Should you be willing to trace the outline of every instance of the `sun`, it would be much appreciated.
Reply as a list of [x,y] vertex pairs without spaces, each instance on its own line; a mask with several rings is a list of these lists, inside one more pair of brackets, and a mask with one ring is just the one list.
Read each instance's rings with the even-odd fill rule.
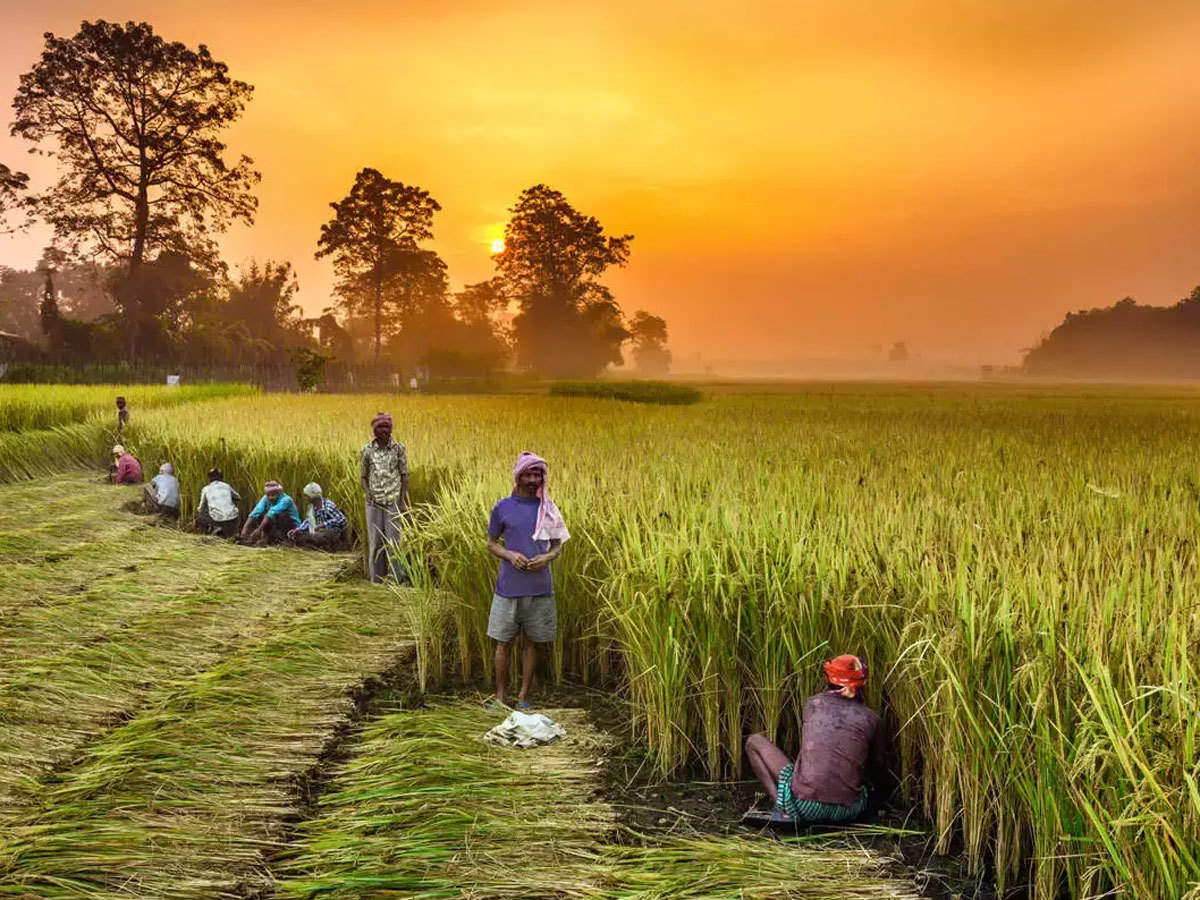
[[493,239],[491,242],[491,250],[492,254],[499,254],[504,252],[505,248],[505,241],[502,239]]

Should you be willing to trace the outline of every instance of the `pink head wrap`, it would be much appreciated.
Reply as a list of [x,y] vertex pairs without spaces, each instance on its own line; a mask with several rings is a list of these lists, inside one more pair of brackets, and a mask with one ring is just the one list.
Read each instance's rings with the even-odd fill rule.
[[390,414],[383,412],[378,412],[372,420],[371,424],[373,430],[377,425],[385,423],[391,427],[393,424],[393,420]]
[[534,468],[541,468],[543,472],[543,483],[538,490],[539,508],[533,536],[534,540],[547,540],[556,539],[564,542],[571,537],[560,512],[549,496],[546,485],[548,478],[548,465],[544,459],[530,451],[523,451],[519,456],[513,468],[514,494],[516,493],[516,484],[523,473]]

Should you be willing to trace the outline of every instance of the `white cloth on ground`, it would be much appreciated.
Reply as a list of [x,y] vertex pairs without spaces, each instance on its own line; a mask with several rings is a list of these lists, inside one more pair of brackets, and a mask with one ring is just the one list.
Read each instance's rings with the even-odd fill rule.
[[542,714],[530,714],[513,711],[504,722],[494,727],[484,735],[483,740],[489,743],[510,747],[529,748],[550,743],[566,736],[566,729],[552,719]]

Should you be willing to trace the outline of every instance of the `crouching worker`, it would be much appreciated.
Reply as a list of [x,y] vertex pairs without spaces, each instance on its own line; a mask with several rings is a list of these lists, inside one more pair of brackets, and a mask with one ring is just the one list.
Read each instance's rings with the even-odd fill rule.
[[196,525],[202,531],[228,539],[236,537],[238,533],[240,496],[231,486],[223,481],[223,474],[219,468],[213,468],[208,473],[209,483],[200,491],[200,499],[197,511]]
[[289,532],[299,527],[300,517],[294,502],[278,482],[268,481],[264,486],[264,494],[250,513],[242,529],[241,536],[243,542],[253,544],[270,544],[283,542]]
[[546,492],[547,462],[534,454],[522,452],[513,468],[514,488],[511,495],[498,501],[491,512],[487,545],[490,553],[502,560],[490,612],[487,634],[495,640],[496,702],[504,706],[512,645],[518,634],[524,634],[526,640],[522,655],[522,678],[518,704],[519,709],[529,709],[528,695],[532,685],[538,650],[556,639],[556,611],[550,562],[560,554],[562,545],[570,536],[561,514]]
[[807,700],[803,714],[801,749],[794,763],[762,734],[751,735],[746,742],[746,757],[774,804],[776,812],[801,823],[827,824],[848,823],[862,814],[867,806],[866,769],[878,772],[882,757],[882,731],[878,715],[865,704],[862,693],[867,677],[867,665],[854,655],[841,655],[823,664],[830,689]]
[[321,486],[314,482],[306,485],[302,491],[309,502],[307,516],[298,527],[288,532],[288,537],[298,546],[316,549],[333,550],[341,546],[345,542],[347,519],[331,500],[324,498]]
[[109,468],[109,480],[115,484],[137,484],[143,481],[142,469],[138,460],[121,445],[117,444],[112,447],[113,464]]
[[143,489],[143,501],[145,510],[150,513],[155,513],[172,518],[178,518],[180,501],[178,481],[174,474],[173,464],[166,462],[161,465],[158,474]]

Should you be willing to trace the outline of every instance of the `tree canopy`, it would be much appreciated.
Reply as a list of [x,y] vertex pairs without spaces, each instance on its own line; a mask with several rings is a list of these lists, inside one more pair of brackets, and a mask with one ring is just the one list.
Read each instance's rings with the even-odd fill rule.
[[229,164],[219,134],[241,116],[253,87],[230,77],[226,65],[214,59],[204,44],[194,50],[178,42],[167,42],[146,23],[118,23],[84,21],[77,34],[66,39],[47,32],[41,58],[19,81],[12,134],[32,141],[59,162],[59,181],[32,199],[32,210],[52,226],[56,236],[67,249],[91,251],[124,266],[131,279],[126,309],[130,358],[134,360],[142,300],[132,278],[146,260],[167,252],[194,258],[216,254],[210,236],[237,220],[251,222],[257,205],[251,190],[260,178],[246,155]]
[[633,235],[608,236],[599,221],[576,210],[560,192],[539,183],[521,193],[505,228],[504,249],[493,258],[504,293],[521,307],[512,325],[519,363],[554,376],[594,375],[608,364],[621,364],[620,347],[630,335],[623,322],[621,309],[610,290],[598,280],[609,267],[626,264]]
[[316,257],[333,256],[338,282],[337,290],[347,315],[371,313],[374,323],[374,350],[376,361],[381,355],[387,314],[408,312],[414,304],[427,303],[431,294],[446,293],[445,264],[435,252],[420,247],[420,243],[433,238],[433,214],[442,208],[426,190],[387,178],[374,168],[365,168],[358,172],[349,194],[342,200],[330,204],[335,217],[321,228]]

